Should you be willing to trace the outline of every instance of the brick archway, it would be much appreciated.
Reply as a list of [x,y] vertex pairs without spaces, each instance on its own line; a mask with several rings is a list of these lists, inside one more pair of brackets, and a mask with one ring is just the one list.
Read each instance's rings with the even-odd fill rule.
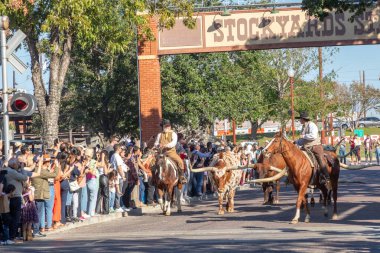
[[199,13],[196,17],[196,28],[191,30],[186,28],[180,20],[171,30],[158,30],[156,21],[150,20],[150,26],[156,39],[155,41],[140,41],[138,48],[139,84],[140,104],[140,123],[142,140],[147,142],[152,140],[160,130],[160,124],[162,117],[162,104],[159,55],[216,52],[286,48],[314,47],[374,44],[380,44],[380,6],[367,11],[355,18],[353,22],[349,22],[350,13],[332,13],[322,22],[315,18],[307,16],[300,8],[288,8],[278,9],[279,13],[272,13],[267,9],[241,10],[232,11],[231,16],[220,16],[221,12],[209,12]]

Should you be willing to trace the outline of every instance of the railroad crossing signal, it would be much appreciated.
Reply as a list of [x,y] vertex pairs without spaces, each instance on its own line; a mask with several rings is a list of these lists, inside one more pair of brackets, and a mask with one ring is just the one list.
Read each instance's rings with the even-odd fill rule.
[[33,95],[25,93],[17,93],[12,96],[10,103],[10,106],[15,114],[21,116],[31,116],[35,111],[37,106],[37,102],[36,99]]
[[21,30],[17,30],[17,32],[7,41],[6,46],[7,47],[6,52],[6,57],[8,62],[21,74],[26,71],[27,67],[27,65],[20,60],[14,53],[14,51],[21,43],[26,37],[26,36]]

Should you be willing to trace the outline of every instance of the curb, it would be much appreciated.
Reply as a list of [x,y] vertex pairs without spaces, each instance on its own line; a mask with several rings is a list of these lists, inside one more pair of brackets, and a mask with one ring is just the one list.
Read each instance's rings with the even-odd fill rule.
[[119,218],[131,216],[139,216],[134,213],[138,213],[138,210],[132,210],[134,211],[127,212],[123,212],[113,213],[106,215],[101,215],[89,218],[79,222],[73,223],[68,223],[65,225],[55,230],[47,232],[44,232],[47,236],[65,231],[81,227],[90,225],[95,224],[111,221]]

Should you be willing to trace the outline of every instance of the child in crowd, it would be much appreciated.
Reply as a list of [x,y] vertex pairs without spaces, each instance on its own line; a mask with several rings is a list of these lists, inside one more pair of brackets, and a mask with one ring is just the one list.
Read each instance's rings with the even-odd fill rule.
[[13,184],[9,184],[4,187],[4,183],[0,183],[0,213],[2,218],[3,226],[3,237],[1,243],[1,245],[10,245],[15,243],[9,239],[9,229],[11,222],[10,208],[9,203],[10,205],[10,200],[9,200],[13,193],[15,192],[16,188]]
[[109,178],[109,196],[110,212],[114,212],[114,207],[116,194],[120,194],[119,189],[119,185],[117,177],[117,173],[115,170],[111,170],[108,176]]
[[[240,165],[243,166],[247,166],[248,162],[248,158],[246,154],[242,153],[240,157]],[[246,174],[248,171],[248,169],[244,169],[242,173],[241,182],[240,180],[240,185],[243,186],[245,184]]]
[[23,235],[23,240],[25,241],[29,241],[33,239],[32,232],[32,225],[35,223],[39,223],[37,208],[34,201],[34,196],[35,188],[30,184],[30,180],[28,180],[25,184],[23,190],[23,203],[21,211],[21,219]]

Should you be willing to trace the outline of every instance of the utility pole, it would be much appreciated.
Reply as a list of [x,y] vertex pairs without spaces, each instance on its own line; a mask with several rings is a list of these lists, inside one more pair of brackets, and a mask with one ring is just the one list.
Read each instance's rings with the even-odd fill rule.
[[232,120],[232,124],[233,138],[233,144],[236,145],[236,121],[234,120]]
[[[323,82],[322,84],[323,78],[323,62],[322,53],[322,49],[320,46],[318,49],[319,68],[319,74],[320,92],[320,98],[323,103],[324,99],[324,95]],[[321,115],[322,128],[321,131],[321,143],[324,144],[325,142],[325,129],[323,109],[325,108],[322,108]]]
[[15,91],[17,83],[16,82],[16,78],[15,71],[13,71],[13,88]]
[[366,102],[365,104],[366,98],[366,91],[365,76],[365,72],[363,69],[363,104],[364,118],[366,117]]
[[295,121],[294,104],[294,72],[293,75],[291,73],[290,75],[288,74],[290,78],[290,83],[291,101],[291,124],[292,136],[292,140],[295,141]]

